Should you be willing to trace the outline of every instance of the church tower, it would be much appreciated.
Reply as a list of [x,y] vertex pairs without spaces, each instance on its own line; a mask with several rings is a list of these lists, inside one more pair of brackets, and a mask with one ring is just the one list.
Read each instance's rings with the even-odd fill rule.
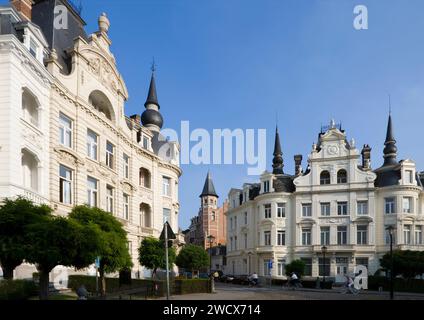
[[217,206],[218,197],[212,179],[210,172],[208,172],[204,185],[202,192],[200,195],[201,201],[200,212],[202,223],[202,238],[204,243],[202,244],[205,248],[209,248],[209,243],[208,236],[212,235],[214,238],[212,245],[215,245],[218,241],[219,236],[218,233],[218,204]]

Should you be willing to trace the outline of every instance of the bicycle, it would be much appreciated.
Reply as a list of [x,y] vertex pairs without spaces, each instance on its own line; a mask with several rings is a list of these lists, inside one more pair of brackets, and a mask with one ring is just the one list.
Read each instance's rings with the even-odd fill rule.
[[303,286],[300,281],[296,281],[294,282],[290,280],[288,281],[287,282],[284,287],[287,289],[290,289],[295,290],[301,288],[303,288]]
[[354,295],[358,295],[360,293],[360,289],[355,288],[352,284],[351,286],[344,286],[340,292],[342,294],[350,293]]

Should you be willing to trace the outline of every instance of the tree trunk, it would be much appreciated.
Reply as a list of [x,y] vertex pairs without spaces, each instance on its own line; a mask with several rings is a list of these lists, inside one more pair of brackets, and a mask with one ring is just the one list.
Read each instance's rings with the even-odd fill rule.
[[101,288],[101,295],[104,296],[106,295],[106,282],[104,270],[105,269],[101,268],[99,269],[99,273]]
[[47,271],[39,270],[39,296],[40,300],[48,300],[49,290],[49,272]]
[[15,268],[13,268],[6,266],[2,266],[3,274],[3,278],[6,280],[13,280],[13,273]]

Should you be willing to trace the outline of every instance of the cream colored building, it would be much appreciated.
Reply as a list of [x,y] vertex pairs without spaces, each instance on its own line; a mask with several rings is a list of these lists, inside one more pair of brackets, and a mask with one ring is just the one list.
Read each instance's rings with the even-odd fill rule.
[[[397,160],[397,148],[393,133],[392,120],[389,116],[382,166],[374,171],[371,167],[371,148],[366,144],[360,153],[353,139],[348,141],[345,131],[333,122],[322,130],[308,157],[308,167],[303,171],[301,154],[295,156],[295,175],[290,175],[283,172],[284,165],[278,131],[276,135],[272,173],[266,172],[261,175],[259,183],[244,184],[242,189],[232,189],[229,193],[230,208],[227,214],[227,273],[232,274],[251,274],[254,270],[261,276],[285,278],[285,265],[295,259],[302,259],[306,266],[305,275],[313,278],[324,275],[333,277],[353,272],[356,265],[365,265],[371,275],[379,269],[379,260],[389,249],[388,226],[396,227],[394,245],[398,249],[424,250],[423,232],[424,228],[424,173],[418,173],[413,160]],[[324,245],[327,249],[325,260],[323,250]]]
[[134,265],[134,276],[149,276],[149,271],[142,268],[138,262],[138,247],[143,237],[151,236],[158,237],[162,229],[164,221],[168,220],[175,232],[179,232],[178,219],[179,214],[178,185],[181,170],[179,164],[179,145],[175,142],[168,142],[159,132],[163,124],[156,92],[155,78],[153,70],[143,114],[129,117],[125,115],[125,103],[128,98],[127,88],[117,68],[115,58],[110,50],[111,40],[108,35],[110,23],[105,14],[100,15],[98,31],[88,36],[84,33],[84,23],[76,10],[66,1],[62,1],[68,11],[68,30],[51,30],[47,27],[53,21],[46,21],[45,14],[50,1],[14,1],[13,5],[0,7],[0,19],[2,23],[0,34],[0,117],[2,124],[0,128],[0,197],[25,196],[37,203],[46,203],[53,207],[56,214],[66,216],[75,205],[86,204],[99,207],[112,213],[124,226],[128,234],[128,245]]

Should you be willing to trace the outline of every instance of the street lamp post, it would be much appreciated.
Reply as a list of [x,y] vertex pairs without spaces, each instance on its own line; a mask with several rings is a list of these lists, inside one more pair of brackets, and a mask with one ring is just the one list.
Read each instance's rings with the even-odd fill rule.
[[389,232],[390,240],[390,299],[393,300],[394,298],[394,276],[393,271],[394,267],[393,252],[393,232],[395,228],[391,225],[390,225],[385,229]]
[[209,241],[209,245],[210,263],[209,270],[211,285],[211,292],[214,293],[214,278],[212,272],[212,245],[215,238],[213,235],[209,235],[207,238]]
[[325,284],[326,268],[326,256],[325,256],[327,251],[327,247],[325,246],[324,245],[321,249],[323,254],[323,284],[322,288],[325,289]]

